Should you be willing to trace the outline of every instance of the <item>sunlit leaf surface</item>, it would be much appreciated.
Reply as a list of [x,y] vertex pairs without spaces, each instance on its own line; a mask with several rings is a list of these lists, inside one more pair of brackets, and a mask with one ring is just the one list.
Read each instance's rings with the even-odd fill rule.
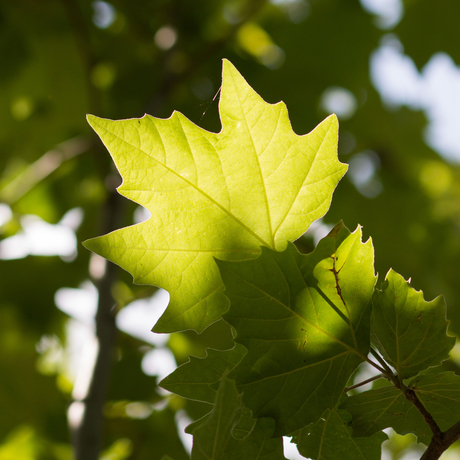
[[255,260],[235,263],[218,261],[228,297],[231,301],[231,308],[224,317],[237,331],[236,340],[247,348],[248,352],[241,362],[230,375],[236,379],[238,390],[244,394],[244,401],[257,417],[273,417],[277,423],[276,434],[288,434],[318,420],[325,409],[335,407],[349,377],[358,364],[366,358],[369,348],[369,327],[371,298],[375,282],[373,263],[373,248],[370,240],[362,244],[360,227],[352,234],[339,223],[327,237],[321,240],[314,252],[308,255],[301,255],[291,243],[284,252],[276,252],[264,247],[261,256]]
[[171,332],[186,329],[201,331],[219,318],[228,307],[219,273],[212,259],[233,260],[250,259],[259,256],[261,246],[283,251],[287,243],[300,237],[312,223],[328,211],[333,191],[347,167],[337,160],[337,118],[331,115],[309,134],[298,137],[292,130],[284,103],[268,104],[255,93],[231,63],[225,60],[220,105],[222,131],[217,134],[202,130],[177,111],[168,119],[160,119],[147,115],[140,119],[115,121],[89,116],[88,121],[101,138],[111,154],[123,179],[118,192],[150,210],[152,217],[146,222],[86,241],[86,247],[116,263],[131,273],[137,283],[158,285],[171,293],[171,304],[153,329],[157,332]]

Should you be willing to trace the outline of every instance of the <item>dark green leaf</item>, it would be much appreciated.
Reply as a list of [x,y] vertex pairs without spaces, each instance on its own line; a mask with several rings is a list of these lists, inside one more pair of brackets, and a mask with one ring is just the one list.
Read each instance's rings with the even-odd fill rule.
[[237,330],[236,340],[247,348],[248,352],[231,376],[236,379],[238,390],[243,392],[245,402],[256,417],[273,417],[277,423],[276,434],[288,434],[318,420],[324,410],[335,406],[349,377],[358,364],[366,358],[369,348],[370,302],[375,282],[373,267],[373,250],[371,242],[362,243],[360,227],[352,235],[340,223],[318,246],[314,252],[306,256],[300,254],[291,243],[284,252],[275,252],[263,247],[261,256],[255,260],[236,263],[217,261],[232,306],[224,318]]
[[211,349],[207,349],[207,355],[204,359],[191,356],[189,361],[176,369],[174,372],[161,381],[160,386],[183,397],[213,404],[215,400],[217,387],[223,375],[234,369],[242,359],[246,352],[245,348],[241,344],[236,344],[233,349],[224,351]]
[[274,427],[274,421],[267,418],[258,420],[251,432],[243,440],[237,440],[232,434],[234,426],[240,418],[243,408],[242,400],[236,388],[235,383],[224,376],[221,381],[216,397],[214,408],[207,416],[189,426],[186,431],[194,435],[194,440],[191,460],[285,460],[283,453],[283,443],[282,438],[272,438]]
[[[398,433],[402,435],[409,433],[415,434],[420,442],[428,445],[432,435],[431,430],[421,414],[411,402],[407,400],[402,392],[393,386],[382,388],[361,393],[350,397],[340,406],[352,414],[353,422],[353,432],[355,436],[369,436],[385,428],[391,427]],[[460,407],[460,377],[451,372],[421,374],[415,377],[410,381],[408,386],[413,389],[443,432],[459,421]]]
[[293,442],[295,442],[299,451],[303,456],[316,460],[355,460],[359,459],[364,460],[380,460],[381,456],[381,444],[387,439],[387,435],[383,432],[379,432],[369,437],[359,438],[353,438],[351,424],[351,416],[347,411],[336,409],[324,411],[325,412],[318,422],[312,425],[309,425],[293,436]]
[[375,345],[389,364],[391,364],[400,378],[405,379],[413,376],[431,366],[436,366],[449,357],[449,352],[455,344],[455,338],[447,336],[446,306],[443,297],[438,297],[430,302],[424,301],[422,292],[414,290],[404,278],[391,269],[387,275],[382,290],[376,290],[372,300],[374,305],[371,320],[371,324]]

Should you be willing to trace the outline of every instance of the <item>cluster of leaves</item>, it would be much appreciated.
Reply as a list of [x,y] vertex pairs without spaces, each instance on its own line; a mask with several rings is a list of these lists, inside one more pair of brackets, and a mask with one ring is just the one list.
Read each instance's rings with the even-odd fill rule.
[[[234,329],[235,347],[229,350],[209,350],[205,359],[192,358],[161,382],[163,387],[183,397],[214,405],[210,413],[187,428],[194,436],[192,459],[282,459],[282,435],[292,436],[301,454],[312,459],[361,458],[380,459],[380,445],[387,437],[381,430],[390,427],[400,434],[413,433],[425,444],[442,443],[442,436],[458,423],[460,404],[459,377],[449,372],[439,373],[435,368],[447,357],[456,340],[446,335],[445,303],[441,296],[429,303],[399,275],[391,270],[377,289],[372,241],[363,242],[360,226],[352,233],[340,222],[310,254],[302,255],[292,243],[329,209],[333,191],[347,168],[337,160],[337,126],[336,116],[330,116],[308,135],[298,136],[292,131],[284,103],[272,105],[262,101],[228,60],[224,62],[220,107],[222,131],[217,134],[202,130],[176,111],[168,120],[146,116],[140,119],[113,121],[90,116],[88,120],[108,148],[124,180],[119,193],[149,209],[153,215],[148,221],[87,241],[84,245],[130,271],[136,282],[161,286],[171,293],[171,303],[154,328],[154,332],[175,332],[190,328],[200,332],[222,316]],[[353,395],[347,385],[359,365],[366,362],[380,372],[371,380],[383,379],[386,383],[375,389]]]
[[[86,122],[86,112],[113,119],[139,117],[146,113],[167,118],[174,107],[200,126],[215,132],[220,131],[216,100],[212,100],[221,83],[218,70],[223,56],[228,57],[268,102],[285,101],[294,132],[305,133],[334,110],[329,104],[331,94],[348,94],[356,103],[337,115],[340,121],[339,160],[350,164],[348,174],[340,181],[323,224],[329,225],[343,219],[351,230],[362,223],[364,236],[371,235],[376,249],[375,271],[383,275],[392,266],[430,299],[443,292],[448,306],[449,333],[460,336],[460,286],[458,282],[460,189],[459,164],[439,156],[440,151],[428,145],[423,134],[435,126],[426,108],[392,100],[376,81],[388,81],[383,70],[374,68],[374,58],[390,48],[425,82],[439,65],[460,65],[457,19],[460,15],[460,1],[450,0],[435,4],[429,0],[396,1],[402,8],[392,24],[380,22],[391,10],[371,11],[367,2],[356,0],[297,0],[287,1],[203,0],[199,2],[164,0],[160,2],[18,0],[0,3],[1,105],[0,146],[0,265],[4,266],[0,280],[0,342],[2,347],[0,394],[0,457],[65,460],[73,458],[70,443],[76,444],[66,417],[75,381],[88,374],[75,357],[79,335],[74,334],[86,305],[84,297],[72,313],[54,300],[62,293],[87,294],[92,280],[104,305],[98,310],[119,313],[116,351],[104,408],[105,430],[91,430],[93,436],[99,432],[101,457],[125,444],[124,454],[118,453],[117,460],[132,456],[144,460],[168,453],[176,460],[188,460],[188,444],[180,440],[183,413],[197,421],[210,406],[159,392],[155,376],[162,371],[145,365],[155,355],[169,355],[169,362],[185,363],[189,354],[203,357],[205,346],[224,350],[232,347],[231,327],[221,319],[199,335],[191,331],[143,339],[124,332],[119,319],[140,306],[158,307],[150,295],[157,289],[132,284],[130,274],[113,266],[100,282],[95,257],[76,243],[138,221],[138,205],[114,193],[113,163]],[[57,238],[48,250],[45,235],[31,232],[37,222],[64,228],[77,207],[83,216],[70,256],[61,254]],[[398,459],[409,450],[421,451],[410,434],[403,437],[391,432],[384,448],[386,456]],[[312,252],[319,225],[315,222],[308,233],[294,243],[304,253]],[[458,345],[441,369],[460,374]],[[139,316],[139,329],[149,330],[156,320]],[[442,70],[443,89],[450,91],[456,83]],[[366,183],[355,173],[370,165]],[[98,373],[91,391],[106,386]],[[95,401],[90,394],[77,397],[90,407]],[[169,49],[156,39],[169,32]],[[5,260],[12,243],[17,260]],[[102,345],[99,352],[108,357],[112,348]],[[398,79],[400,98],[407,87]],[[276,57],[275,63],[262,59],[264,54]],[[460,442],[446,456],[458,453]],[[444,91],[435,95],[441,106]],[[145,413],[131,411],[142,406]]]

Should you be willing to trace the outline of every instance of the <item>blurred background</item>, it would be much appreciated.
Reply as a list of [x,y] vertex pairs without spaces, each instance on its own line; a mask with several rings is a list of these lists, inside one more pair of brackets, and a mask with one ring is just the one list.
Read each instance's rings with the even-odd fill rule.
[[[157,382],[192,355],[205,356],[205,347],[231,348],[231,334],[221,320],[199,335],[189,332],[155,336],[150,330],[168,303],[168,294],[153,287],[133,285],[131,275],[85,251],[81,241],[148,218],[146,211],[113,192],[121,181],[105,148],[86,124],[86,113],[114,119],[144,116],[168,117],[176,109],[205,129],[219,132],[218,103],[222,58],[230,58],[252,87],[268,102],[285,101],[295,133],[309,133],[328,113],[336,112],[340,122],[339,160],[349,164],[349,171],[336,190],[330,212],[297,242],[307,252],[341,218],[352,231],[359,222],[375,244],[376,267],[381,279],[392,266],[430,299],[445,294],[451,335],[460,335],[460,32],[460,2],[456,0],[206,0],[91,1],[85,0],[2,0],[0,8],[0,460],[70,460],[82,421],[82,408],[92,400],[103,409],[104,419],[100,433],[101,460],[160,459],[166,454],[177,460],[188,459],[192,441],[182,430],[191,421],[207,413],[210,407],[172,396],[157,386]],[[384,444],[382,459],[418,459],[424,449],[410,436],[400,436],[390,432],[390,440]],[[443,367],[460,373],[460,344]],[[460,448],[453,446],[442,459],[459,459]],[[286,441],[286,458],[301,458]],[[92,378],[96,368],[102,377]]]

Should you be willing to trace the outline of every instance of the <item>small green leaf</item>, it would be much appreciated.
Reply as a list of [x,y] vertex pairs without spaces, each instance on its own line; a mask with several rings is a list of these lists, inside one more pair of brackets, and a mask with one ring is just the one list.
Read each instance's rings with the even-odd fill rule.
[[201,129],[177,111],[168,119],[159,119],[147,115],[142,118],[116,121],[88,116],[88,121],[107,147],[123,179],[118,191],[123,195],[150,210],[152,216],[148,221],[84,242],[86,247],[119,265],[131,273],[136,283],[156,285],[168,290],[171,296],[171,303],[154,328],[154,332],[173,332],[192,328],[199,332],[221,317],[228,307],[219,272],[212,259],[237,260],[256,258],[260,253],[260,245],[283,251],[287,243],[300,237],[316,219],[324,215],[330,205],[333,191],[347,168],[337,160],[338,119],[331,115],[309,134],[300,136],[293,132],[284,103],[268,104],[251,88],[230,62],[224,60],[220,108],[222,131],[216,134]]
[[414,290],[404,278],[392,270],[387,274],[382,290],[376,290],[373,299],[374,306],[371,321],[371,326],[375,345],[382,355],[393,368],[402,380],[413,376],[429,367],[438,365],[449,356],[449,352],[455,343],[455,338],[447,336],[446,306],[442,295],[430,302],[424,301],[422,292]]
[[232,307],[224,317],[237,331],[236,341],[242,344],[249,351],[230,376],[237,381],[238,391],[243,392],[245,403],[256,417],[272,417],[276,422],[276,435],[291,433],[319,419],[325,409],[332,408],[336,405],[352,372],[366,357],[369,350],[369,327],[371,299],[375,282],[373,263],[373,248],[370,240],[362,244],[360,227],[352,234],[340,224],[320,242],[314,252],[306,256],[299,253],[293,244],[289,244],[284,252],[276,252],[263,247],[261,256],[255,260],[240,262],[217,261]]
[[460,376],[452,372],[437,372],[433,369],[426,373],[416,376],[410,381],[409,386],[415,391],[438,425],[441,431],[445,431],[459,421],[460,407]]
[[[249,434],[240,441],[234,442],[225,460],[287,460],[283,454],[283,441],[282,437],[272,438],[276,424],[272,418],[261,418],[256,421],[252,430]],[[234,435],[236,438],[238,425],[234,429]]]
[[274,422],[272,419],[257,419],[252,418],[252,413],[248,408],[244,406],[242,412],[241,417],[234,429],[232,434],[236,439],[241,440],[247,437],[253,431],[256,424],[258,420],[270,420],[271,432],[275,431],[274,430]]
[[401,391],[392,385],[374,390],[371,390],[349,397],[340,407],[351,413],[353,421],[352,425],[354,436],[360,437],[365,436],[370,436],[386,428],[391,427],[398,433],[402,435],[412,433],[416,435],[419,441],[428,445],[431,435],[430,429],[424,420],[422,415],[411,402],[406,399]]
[[192,453],[192,460],[210,459],[215,460],[223,459],[233,439],[232,434],[233,427],[240,418],[243,406],[241,395],[239,395],[233,382],[224,377],[221,381],[219,388],[216,395],[215,404],[213,409],[208,415],[188,426],[186,432],[193,434],[194,438]]
[[300,453],[305,457],[317,460],[381,460],[381,444],[387,439],[387,435],[383,432],[379,432],[369,437],[361,438],[353,438],[351,424],[351,416],[347,411],[336,409],[326,411],[319,421],[314,424],[308,426],[295,434],[292,442],[295,442]]
[[199,358],[191,356],[188,362],[178,367],[175,371],[160,382],[160,386],[167,390],[189,399],[196,400],[213,404],[216,397],[218,385],[224,374],[233,370],[239,363],[247,352],[241,344],[236,344],[233,349],[224,351],[208,349],[206,358]]
[[244,407],[241,398],[236,388],[235,383],[224,376],[221,381],[216,396],[214,408],[208,415],[188,426],[186,431],[194,436],[192,455],[192,460],[286,460],[283,454],[283,445],[282,438],[272,438],[275,423],[270,419],[258,419],[250,432],[240,441],[233,436],[233,429],[240,418]]
[[[385,428],[391,427],[398,433],[402,435],[412,433],[416,435],[419,441],[428,445],[432,436],[432,432],[419,411],[404,395],[400,390],[393,386],[368,391],[349,397],[340,407],[351,413],[353,420],[352,427],[355,436],[369,436]],[[451,372],[431,373],[419,374],[409,382],[408,386],[414,390],[418,397],[433,417],[441,431],[445,431],[458,421],[458,415],[460,411],[460,377]]]

